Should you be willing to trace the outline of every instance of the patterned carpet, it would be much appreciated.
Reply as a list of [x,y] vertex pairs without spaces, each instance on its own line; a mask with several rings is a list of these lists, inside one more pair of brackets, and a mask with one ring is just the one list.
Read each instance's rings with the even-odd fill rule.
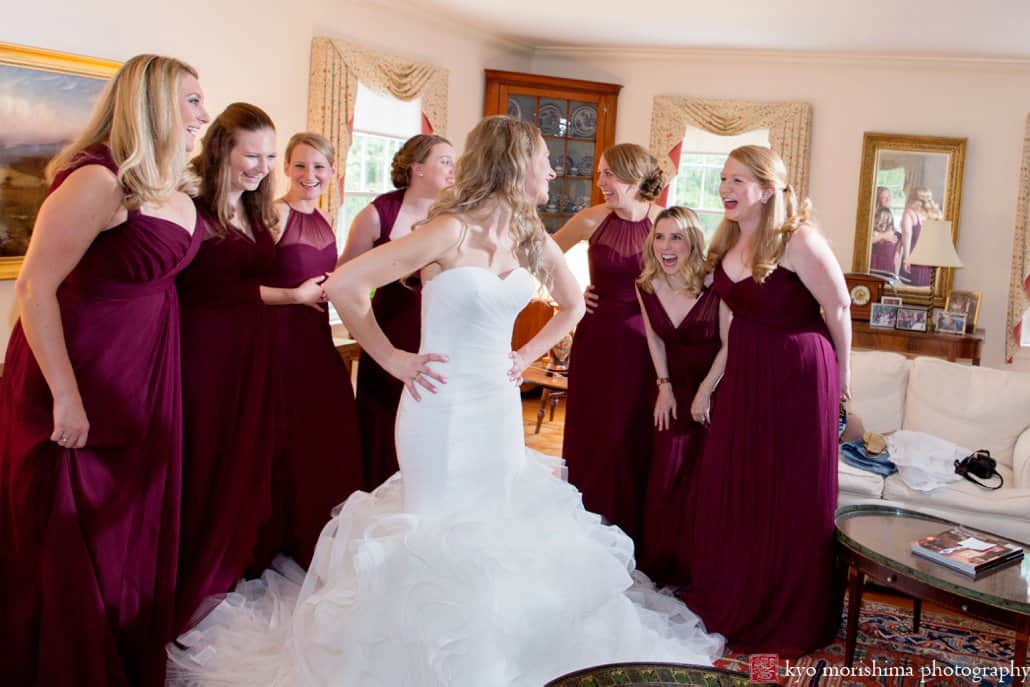
[[[844,623],[835,642],[824,649],[794,661],[780,660],[779,684],[794,687],[864,687],[872,685],[884,687],[949,687],[963,685],[994,687],[1013,684],[1009,670],[1013,662],[1014,632],[978,621],[924,611],[918,633],[911,633],[912,617],[909,608],[863,600],[853,672],[849,675],[844,664]],[[749,669],[749,656],[730,654],[717,662],[720,668],[747,673]],[[1017,667],[1025,666],[1027,660],[1014,662]]]

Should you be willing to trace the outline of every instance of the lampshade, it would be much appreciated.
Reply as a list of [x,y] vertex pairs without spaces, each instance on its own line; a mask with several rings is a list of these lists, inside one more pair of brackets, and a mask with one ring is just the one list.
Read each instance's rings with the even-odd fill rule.
[[913,249],[909,259],[912,264],[937,267],[964,267],[954,247],[952,236],[952,225],[950,221],[940,220],[925,220],[922,225],[917,242]]

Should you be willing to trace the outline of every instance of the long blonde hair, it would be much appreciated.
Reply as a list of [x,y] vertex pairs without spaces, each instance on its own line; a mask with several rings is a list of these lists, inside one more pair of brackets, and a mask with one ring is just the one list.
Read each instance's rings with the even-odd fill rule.
[[[209,126],[204,136],[202,153],[193,159],[191,164],[201,180],[197,202],[211,215],[218,218],[220,225],[212,228],[215,234],[224,237],[229,230],[233,217],[234,210],[228,200],[231,187],[230,155],[236,144],[236,132],[241,131],[257,132],[267,129],[275,131],[273,121],[260,107],[247,103],[237,102],[229,105]],[[251,227],[262,226],[274,235],[277,231],[279,218],[274,206],[274,170],[272,168],[254,191],[243,191],[241,202]]]
[[58,173],[70,165],[75,157],[86,149],[104,143],[118,167],[117,178],[124,191],[124,205],[129,209],[137,209],[143,204],[161,202],[177,189],[190,187],[190,178],[186,172],[187,156],[184,126],[181,115],[179,89],[183,75],[199,76],[194,68],[174,58],[150,54],[141,54],[130,59],[121,67],[104,89],[84,131],[51,160],[46,169],[46,179],[50,183]]
[[539,145],[544,145],[539,129],[535,125],[501,115],[484,118],[468,134],[464,152],[456,163],[454,184],[443,190],[428,214],[427,221],[444,214],[461,217],[496,202],[511,209],[510,230],[513,240],[513,254],[526,264],[530,272],[546,283],[548,276],[542,266],[542,256],[547,234],[536,208],[536,199],[529,196],[526,190],[527,173]]
[[[762,283],[775,269],[791,236],[801,225],[810,221],[812,204],[808,198],[799,203],[794,189],[787,181],[786,167],[780,156],[771,149],[763,146],[748,145],[734,149],[728,156],[746,166],[762,187],[773,191],[768,201],[763,203],[759,226],[752,240],[752,276],[755,282]],[[707,262],[708,269],[714,269],[740,238],[740,228],[737,222],[724,218],[715,232],[708,251]]]
[[[636,283],[644,292],[653,293],[652,281],[658,278],[664,279],[667,284],[676,291],[694,297],[701,293],[707,271],[704,253],[704,236],[701,223],[694,210],[681,206],[672,206],[661,211],[657,216],[645,240],[642,258],[644,267]],[[689,253],[679,272],[684,284],[679,290],[674,287],[668,275],[661,267],[654,254],[654,245],[658,224],[665,219],[672,220],[684,234],[689,248]]]

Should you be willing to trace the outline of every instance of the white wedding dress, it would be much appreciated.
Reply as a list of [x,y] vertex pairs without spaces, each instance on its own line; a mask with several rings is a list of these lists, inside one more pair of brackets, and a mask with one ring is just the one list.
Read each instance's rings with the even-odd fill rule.
[[508,379],[510,339],[515,317],[534,293],[534,279],[521,267],[502,278],[479,266],[448,269],[423,286],[422,351],[448,355],[448,363],[436,364],[448,381],[417,403],[405,392],[398,414],[396,437],[401,471],[370,494],[358,491],[339,507],[323,531],[309,572],[283,559],[260,580],[244,582],[171,649],[170,684],[189,685],[392,687],[538,687],[567,671],[617,661],[664,660],[708,665],[723,652],[723,637],[706,633],[698,618],[673,596],[659,593],[633,567],[633,543],[620,529],[603,525],[598,516],[584,510],[576,488],[555,477],[555,462],[525,449],[519,391]]

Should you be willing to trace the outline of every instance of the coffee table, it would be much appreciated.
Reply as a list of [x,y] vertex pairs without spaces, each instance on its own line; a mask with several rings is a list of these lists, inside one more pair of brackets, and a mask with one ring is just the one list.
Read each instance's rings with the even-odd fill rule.
[[[1030,633],[1030,545],[1024,544],[1027,554],[1021,564],[1014,564],[974,579],[911,553],[911,543],[923,537],[933,535],[958,524],[941,518],[909,510],[880,505],[854,505],[837,510],[836,531],[842,563],[847,563],[849,596],[845,659],[848,666],[853,663],[862,590],[866,578],[914,597],[913,628],[918,629],[922,600],[930,601],[976,618],[1016,630],[1015,666],[1025,667]],[[1022,684],[1022,674],[1013,677],[1013,686]]]
[[684,664],[639,662],[612,664],[585,669],[559,677],[547,683],[544,687],[596,687],[614,685],[622,687],[753,687],[748,675],[717,668]]

